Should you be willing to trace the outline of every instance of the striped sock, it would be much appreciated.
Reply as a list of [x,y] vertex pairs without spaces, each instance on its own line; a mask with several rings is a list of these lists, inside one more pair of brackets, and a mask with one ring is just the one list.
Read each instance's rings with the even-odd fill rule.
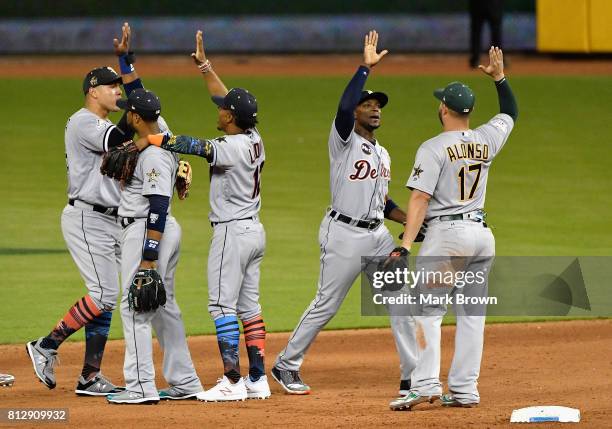
[[90,296],[86,295],[73,305],[46,338],[44,336],[41,346],[45,348],[57,349],[68,337],[95,318],[99,316],[102,312],[96,305]]
[[85,326],[86,348],[82,376],[85,380],[89,380],[99,373],[104,352],[111,324],[112,316],[112,312],[104,312],[90,322]]
[[239,351],[239,340],[240,334],[238,320],[236,315],[221,317],[215,320],[216,331],[219,348],[224,366],[224,374],[231,382],[235,383],[240,380]]
[[243,332],[249,360],[249,376],[252,381],[257,381],[261,376],[265,374],[264,356],[266,331],[264,322],[260,314],[250,319],[242,321],[243,327]]

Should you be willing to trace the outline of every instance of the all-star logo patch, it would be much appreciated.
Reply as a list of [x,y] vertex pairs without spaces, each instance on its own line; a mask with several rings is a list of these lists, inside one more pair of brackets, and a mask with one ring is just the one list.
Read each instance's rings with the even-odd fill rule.
[[364,154],[369,155],[373,154],[371,149],[366,143],[362,143],[361,148]]
[[419,166],[414,167],[413,172],[413,180],[415,180],[415,181],[419,179],[424,170],[421,168],[421,164],[417,165]]
[[146,173],[146,174],[148,178],[148,182],[157,182],[157,180],[160,175],[160,173],[156,172],[153,168],[150,172]]

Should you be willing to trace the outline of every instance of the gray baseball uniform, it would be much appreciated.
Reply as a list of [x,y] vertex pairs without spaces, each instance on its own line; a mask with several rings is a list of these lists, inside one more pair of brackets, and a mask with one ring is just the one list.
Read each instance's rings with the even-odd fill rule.
[[[438,269],[443,270],[450,266],[450,258],[454,256],[453,269],[469,272],[483,271],[488,275],[495,255],[495,244],[493,235],[479,212],[484,206],[488,173],[493,160],[503,147],[514,125],[513,119],[505,114],[498,114],[484,125],[473,130],[444,132],[422,144],[417,153],[413,171],[406,186],[427,193],[431,198],[425,220],[428,224],[428,230],[417,259],[417,268]],[[485,319],[482,315],[466,314],[465,308],[455,304],[455,311],[458,316],[455,343],[455,351],[448,379],[448,387],[460,403],[478,403],[480,399],[477,386],[482,354]],[[422,316],[416,318],[424,333],[426,346],[420,353],[417,365],[412,375],[412,390],[420,396],[441,395],[442,387],[439,379],[440,363],[440,327],[446,307],[442,305],[428,305]],[[462,266],[457,266],[457,256],[461,256]]]
[[[149,201],[146,195],[160,195],[172,198],[175,183],[178,160],[176,155],[154,146],[150,146],[140,154],[131,183],[122,191],[119,212],[124,227],[122,237],[122,260],[121,265],[123,289],[121,304],[121,312],[126,348],[124,367],[124,373],[127,389],[141,394],[145,397],[158,397],[158,392],[155,385],[155,373],[153,360],[151,325],[154,329],[164,353],[163,373],[167,383],[186,393],[195,393],[204,390],[194,368],[186,340],[186,336],[180,310],[176,301],[174,277],[179,257],[181,232],[180,226],[174,217],[170,215],[170,206],[162,239],[160,243],[157,270],[164,283],[167,298],[165,306],[161,307],[156,312],[138,313],[129,310],[128,295],[131,282],[140,265],[147,228],[147,218],[149,211]],[[165,122],[159,117],[158,122],[162,130],[168,130]]]
[[[109,133],[116,126],[107,119],[102,119],[89,110],[82,108],[71,116],[66,126],[65,134],[66,157],[68,180],[68,196],[70,203],[64,208],[61,219],[62,232],[70,253],[77,266],[91,297],[99,308],[109,312],[115,308],[119,292],[119,268],[121,228],[116,216],[111,212],[119,206],[120,192],[118,182],[100,174],[101,156],[107,149]],[[107,209],[105,214],[94,210],[94,206]]]
[[[385,148],[362,137],[353,130],[346,141],[339,135],[334,122],[329,136],[330,182],[332,205],[323,218],[319,232],[319,240],[321,253],[319,278],[316,296],[303,314],[286,347],[279,355],[275,365],[285,370],[299,370],[307,351],[320,331],[336,313],[362,269],[360,257],[388,255],[394,247],[393,239],[383,221],[385,204],[390,176],[390,157]],[[412,318],[395,316],[390,319],[400,358],[402,379],[409,379],[416,362],[416,339]],[[360,226],[355,223],[361,219],[369,226]],[[349,223],[342,222],[348,218],[354,219]]]
[[259,288],[260,266],[265,251],[265,230],[258,217],[261,204],[260,187],[261,173],[265,159],[264,144],[257,129],[249,129],[245,133],[224,136],[211,141],[214,147],[215,158],[211,161],[210,192],[209,198],[211,210],[209,218],[214,227],[208,260],[208,286],[209,298],[208,309],[214,320],[223,316],[236,315],[242,320],[248,320],[262,313],[259,301]]

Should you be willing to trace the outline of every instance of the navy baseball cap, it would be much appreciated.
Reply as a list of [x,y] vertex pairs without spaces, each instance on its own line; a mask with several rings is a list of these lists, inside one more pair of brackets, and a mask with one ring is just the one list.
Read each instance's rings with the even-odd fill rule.
[[251,120],[256,118],[258,107],[256,98],[244,88],[231,88],[225,97],[219,96],[212,96],[211,99],[218,107],[232,111],[238,118],[245,120]]
[[388,97],[385,93],[381,92],[376,92],[368,90],[363,90],[365,91],[362,91],[360,99],[358,104],[360,104],[367,100],[371,99],[375,99],[380,102],[380,107],[383,108],[388,102]]
[[99,67],[92,70],[85,76],[83,83],[83,90],[84,94],[88,93],[89,89],[101,85],[107,85],[115,83],[115,82],[122,83],[122,79],[120,75],[112,68],[107,66],[102,66],[104,67]]
[[132,91],[127,99],[118,100],[117,105],[119,108],[136,113],[147,121],[154,121],[159,117],[161,110],[161,104],[159,98],[152,92],[143,88],[139,88]]
[[475,103],[475,96],[470,88],[466,85],[460,82],[453,82],[448,84],[445,88],[436,89],[433,93],[435,97],[441,101],[452,110],[459,113],[468,113],[472,111]]

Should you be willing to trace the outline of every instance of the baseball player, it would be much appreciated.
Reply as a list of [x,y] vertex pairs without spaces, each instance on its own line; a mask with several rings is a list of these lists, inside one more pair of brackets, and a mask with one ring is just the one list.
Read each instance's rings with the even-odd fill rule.
[[[121,404],[141,404],[156,403],[161,399],[178,400],[192,398],[204,390],[195,371],[187,345],[184,326],[174,292],[174,276],[178,262],[181,231],[179,224],[170,213],[170,200],[173,194],[178,164],[178,156],[156,147],[148,147],[140,153],[132,179],[122,192],[118,211],[123,229],[121,240],[122,261],[121,270],[123,289],[121,312],[126,349],[124,367],[126,391],[106,396],[109,403]],[[160,115],[161,105],[156,95],[142,88],[131,91],[127,100],[121,100],[116,104],[127,111],[127,122],[141,137],[162,132],[169,133],[167,125]],[[129,308],[128,298],[131,282],[138,270],[155,269],[163,280],[166,293],[166,304],[155,311],[147,312],[137,312]],[[151,326],[154,330],[164,352],[163,374],[171,387],[158,392],[156,388],[152,346]]]
[[[217,128],[226,134],[213,140],[202,140],[186,136],[170,137],[161,135],[149,137],[149,142],[175,152],[203,156],[210,164],[210,219],[213,231],[208,260],[208,309],[215,323],[219,348],[224,367],[224,375],[213,388],[196,396],[201,401],[232,401],[250,399],[266,399],[271,395],[264,367],[265,327],[259,302],[259,289],[260,267],[264,254],[265,244],[265,230],[259,219],[259,212],[261,205],[261,175],[265,158],[264,144],[256,127],[257,119],[257,103],[255,97],[243,88],[227,89],[212,67],[204,52],[202,32],[198,31],[196,35],[196,52],[192,55],[203,76],[212,99],[219,109]],[[240,335],[238,319],[241,321],[249,360],[249,374],[242,379],[239,362],[239,339]]]
[[[502,50],[492,46],[489,52],[490,64],[478,67],[494,79],[499,99],[500,112],[485,124],[473,130],[470,129],[469,120],[476,99],[470,88],[459,82],[454,82],[433,92],[440,102],[438,113],[444,132],[423,143],[418,150],[412,173],[407,183],[412,192],[408,208],[408,217],[401,247],[394,249],[389,258],[407,257],[421,224],[426,221],[428,229],[416,263],[430,269],[431,261],[435,256],[434,267],[445,268],[452,265],[454,270],[481,272],[485,274],[485,282],[495,254],[494,236],[485,221],[484,207],[488,174],[492,162],[502,149],[512,130],[518,114],[516,102],[504,73]],[[475,315],[469,308],[455,304],[457,323],[454,355],[448,378],[449,393],[440,398],[444,406],[459,407],[473,407],[480,401],[477,385],[481,362],[485,321],[484,312]],[[389,403],[392,410],[410,409],[416,404],[435,401],[443,393],[439,378],[441,325],[446,306],[427,305],[416,319],[423,331],[425,343],[412,376],[410,393]],[[441,285],[425,284],[423,290],[432,294]]]
[[[383,216],[402,224],[405,220],[405,213],[397,207],[387,195],[390,178],[390,156],[375,138],[374,132],[380,126],[381,110],[388,102],[388,96],[381,92],[363,91],[364,85],[372,67],[376,65],[388,51],[376,52],[378,35],[374,30],[365,36],[364,51],[364,63],[360,66],[343,93],[329,136],[330,178],[332,202],[322,221],[319,232],[321,262],[317,293],[294,330],[285,349],[279,354],[271,372],[274,379],[290,394],[308,394],[311,388],[301,380],[299,371],[307,351],[320,331],[336,313],[361,270],[361,257],[386,255],[394,248],[393,240],[383,221]],[[407,384],[416,361],[416,342],[413,320],[407,317],[391,317],[391,324],[401,361],[402,379],[400,389],[410,389]]]
[[[78,395],[103,396],[121,390],[99,372],[111,322],[112,312],[115,307],[119,292],[120,227],[117,212],[120,191],[118,183],[100,174],[99,170],[103,153],[111,148],[131,139],[124,115],[116,127],[108,118],[109,113],[121,110],[115,105],[121,96],[121,78],[111,67],[100,67],[90,71],[85,77],[82,88],[85,96],[85,105],[68,119],[65,131],[65,138],[68,186],[68,203],[63,211],[61,219],[62,232],[70,253],[78,268],[88,290],[87,294],[76,302],[48,335],[27,343],[26,349],[31,359],[36,376],[50,389],[56,388],[56,380],[54,370],[59,346],[73,333],[85,326],[86,347],[84,365],[75,391]],[[121,42],[114,40],[115,50],[121,63],[126,64],[130,30],[127,22],[122,28],[123,36]]]

